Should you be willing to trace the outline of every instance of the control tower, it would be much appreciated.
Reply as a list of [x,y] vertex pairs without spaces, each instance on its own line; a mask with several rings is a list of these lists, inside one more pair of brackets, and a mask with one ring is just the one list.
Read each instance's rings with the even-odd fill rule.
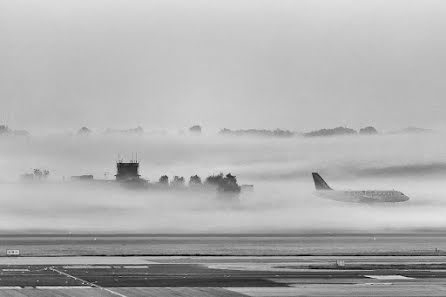
[[119,161],[116,163],[117,167],[116,181],[139,180],[140,176],[138,171],[139,169],[139,162],[134,160],[129,161],[131,162],[127,162]]

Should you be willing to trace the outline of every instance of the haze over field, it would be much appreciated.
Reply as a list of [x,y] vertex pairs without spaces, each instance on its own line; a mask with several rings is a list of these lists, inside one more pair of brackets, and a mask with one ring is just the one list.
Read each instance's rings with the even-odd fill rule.
[[[74,136],[4,137],[0,139],[1,172],[0,225],[3,231],[114,232],[188,233],[193,232],[240,233],[255,232],[393,231],[446,228],[446,189],[443,185],[446,177],[446,142],[443,134],[421,134],[417,135],[393,135],[282,139],[225,137],[164,136]],[[117,154],[130,158],[133,152],[138,152],[141,162],[140,174],[154,182],[163,174],[189,177],[197,173],[203,178],[213,173],[230,172],[237,175],[240,184],[255,184],[255,191],[241,194],[239,201],[222,201],[211,193],[185,194],[170,192],[133,191],[108,187],[83,187],[76,185],[58,184],[65,175],[94,174],[96,178],[103,178],[106,171],[110,180],[114,177]],[[411,198],[410,202],[392,205],[356,205],[324,200],[313,195],[314,188],[310,173],[318,170],[335,189],[399,189]],[[37,167],[50,169],[52,184],[17,184],[18,175]]]

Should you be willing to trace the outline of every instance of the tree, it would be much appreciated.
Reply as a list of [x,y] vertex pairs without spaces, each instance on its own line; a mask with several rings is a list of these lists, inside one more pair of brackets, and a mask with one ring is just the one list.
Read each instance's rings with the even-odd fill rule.
[[164,175],[160,177],[159,182],[160,184],[164,185],[168,185],[169,183],[169,177],[166,175]]
[[376,130],[377,129],[371,126],[369,126],[361,129],[360,129],[359,133],[361,134],[365,134],[370,135],[378,134],[378,131]]
[[241,189],[237,182],[236,176],[233,175],[229,173],[225,176],[221,173],[218,175],[214,175],[207,177],[205,183],[211,185],[216,186],[218,191],[221,192],[240,192]]
[[218,187],[222,182],[223,178],[223,173],[221,173],[217,175],[212,175],[207,177],[205,181],[206,184],[213,185]]
[[4,125],[0,125],[0,134],[6,134],[11,132],[11,131],[8,126]]
[[85,127],[83,127],[79,130],[77,134],[80,135],[87,135],[91,134],[91,130],[88,128],[84,126]]
[[236,177],[230,173],[229,173],[223,178],[223,182],[222,183],[219,187],[219,191],[228,192],[239,192],[241,191],[241,187],[238,185]]
[[191,133],[200,134],[201,134],[202,130],[201,126],[197,125],[195,125],[191,127],[190,126],[189,130]]
[[34,169],[33,172],[35,177],[40,180],[43,176],[43,172],[39,169]]
[[203,184],[202,183],[201,178],[197,175],[193,175],[195,176],[191,176],[189,182],[189,186],[194,186]]
[[33,174],[34,178],[38,179],[39,180],[48,178],[49,174],[50,176],[50,171],[45,169],[46,170],[42,170],[37,168],[35,169],[33,169]]
[[185,182],[185,181],[184,177],[175,176],[171,184],[172,186],[176,187],[180,187],[184,186]]

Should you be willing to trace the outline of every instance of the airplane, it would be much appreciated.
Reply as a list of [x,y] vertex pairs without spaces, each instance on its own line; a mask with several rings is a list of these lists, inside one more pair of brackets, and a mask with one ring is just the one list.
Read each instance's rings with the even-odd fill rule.
[[343,191],[333,190],[323,179],[318,173],[314,172],[312,174],[315,185],[316,190],[316,194],[320,197],[334,200],[339,201],[347,202],[366,203],[391,203],[408,201],[410,198],[405,195],[401,192],[393,190],[387,191],[376,190],[356,191]]

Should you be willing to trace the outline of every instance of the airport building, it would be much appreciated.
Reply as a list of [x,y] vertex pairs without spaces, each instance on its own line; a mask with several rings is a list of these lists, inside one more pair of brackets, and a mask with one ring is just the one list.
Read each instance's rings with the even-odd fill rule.
[[139,162],[135,161],[131,161],[127,163],[121,161],[117,162],[117,174],[115,175],[116,179],[116,181],[122,181],[139,179],[140,178],[139,171]]
[[71,180],[84,181],[92,181],[94,180],[94,176],[92,175],[82,175],[78,176],[71,176]]

